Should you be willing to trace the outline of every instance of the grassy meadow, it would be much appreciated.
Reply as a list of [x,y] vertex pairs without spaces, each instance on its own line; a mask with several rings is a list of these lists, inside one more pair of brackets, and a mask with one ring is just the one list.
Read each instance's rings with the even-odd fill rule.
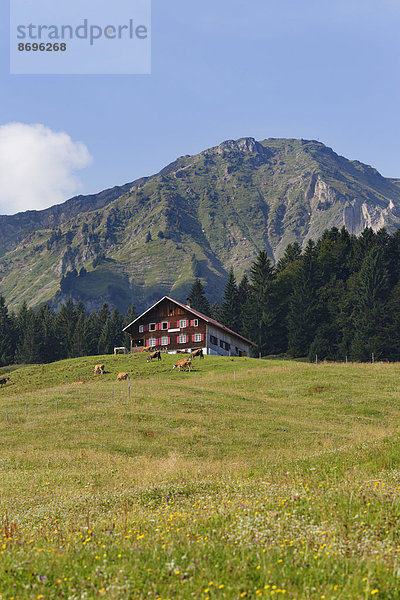
[[[163,356],[163,361],[146,364],[146,355],[83,358],[1,371],[12,379],[0,392],[0,599],[166,599],[280,598],[295,599],[400,598],[400,364],[320,364],[213,357],[195,360],[192,373],[172,371],[174,356]],[[103,362],[107,372],[102,376],[93,375],[93,365]],[[130,372],[130,384],[115,380],[121,371]]]

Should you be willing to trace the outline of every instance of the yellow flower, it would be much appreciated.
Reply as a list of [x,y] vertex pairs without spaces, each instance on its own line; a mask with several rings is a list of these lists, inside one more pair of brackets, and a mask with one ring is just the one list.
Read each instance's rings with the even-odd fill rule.
[[375,589],[371,591],[371,595],[373,595],[377,594],[379,590],[377,589]]

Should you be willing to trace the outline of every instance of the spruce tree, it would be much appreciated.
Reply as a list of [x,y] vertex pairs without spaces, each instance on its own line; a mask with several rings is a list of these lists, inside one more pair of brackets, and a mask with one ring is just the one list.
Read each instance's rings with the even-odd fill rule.
[[382,357],[382,349],[383,341],[381,336],[387,299],[388,285],[388,275],[382,250],[374,246],[366,255],[364,259],[356,281],[355,294],[355,306],[353,314],[354,337],[351,348],[352,359],[364,361],[370,359],[373,352],[377,358]]
[[219,310],[219,321],[224,325],[237,332],[240,327],[240,314],[238,302],[238,291],[234,274],[233,269],[231,268],[228,275],[228,279],[226,284],[222,303]]
[[53,312],[47,303],[37,310],[36,317],[41,333],[41,337],[38,350],[38,357],[40,362],[47,363],[58,360],[60,353],[60,344],[56,329],[56,318]]
[[17,334],[13,318],[9,316],[7,307],[4,298],[0,295],[0,366],[6,366],[12,364],[15,355],[16,345],[16,338]]
[[73,356],[73,340],[76,323],[78,319],[77,312],[70,297],[62,306],[56,320],[56,328],[60,343],[60,358],[67,358]]
[[238,289],[238,293],[237,297],[239,310],[239,327],[237,332],[244,335],[245,329],[245,315],[246,307],[250,297],[250,285],[249,280],[246,274],[244,274],[239,284]]
[[264,355],[270,354],[275,351],[274,330],[276,323],[276,303],[274,295],[274,270],[270,259],[265,251],[260,251],[259,255],[251,267],[250,272],[250,293],[246,304],[243,310],[242,324],[247,337],[257,344],[256,354],[260,353]]
[[[133,303],[129,306],[129,307],[126,313],[123,323],[123,328],[124,328],[132,323],[137,317],[137,312],[135,307]],[[130,334],[124,332],[123,337],[123,344],[126,348],[130,349],[131,342],[131,338]]]
[[207,316],[210,316],[211,310],[210,304],[208,300],[205,295],[205,291],[200,279],[196,278],[189,293],[189,296],[192,308],[202,313]]
[[311,344],[314,339],[318,325],[317,304],[317,290],[318,286],[315,244],[310,240],[307,245],[298,270],[296,271],[293,283],[293,290],[289,301],[288,324],[288,349],[290,354],[295,357],[308,356]]
[[40,348],[42,337],[42,333],[39,320],[32,309],[27,309],[23,321],[23,328],[20,332],[20,341],[17,348],[16,355],[16,362],[23,364],[32,364],[40,362]]

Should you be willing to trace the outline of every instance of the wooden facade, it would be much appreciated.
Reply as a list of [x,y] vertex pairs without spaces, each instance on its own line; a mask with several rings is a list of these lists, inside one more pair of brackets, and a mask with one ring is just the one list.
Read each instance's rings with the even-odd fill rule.
[[196,348],[202,348],[205,354],[241,356],[249,354],[252,343],[219,323],[193,309],[189,305],[184,305],[168,297],[164,297],[124,329],[131,337],[131,351],[145,347],[166,351],[171,353],[184,352],[189,352]]

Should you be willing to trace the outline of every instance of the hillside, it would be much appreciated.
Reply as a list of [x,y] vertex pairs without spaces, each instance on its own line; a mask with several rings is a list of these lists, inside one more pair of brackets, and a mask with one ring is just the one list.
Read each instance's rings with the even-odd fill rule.
[[249,266],[261,249],[266,249],[273,259],[280,257],[288,243],[298,241],[301,245],[309,238],[317,239],[326,228],[345,226],[352,233],[359,234],[367,225],[377,229],[385,226],[390,232],[400,226],[400,188],[397,180],[384,179],[375,169],[356,161],[347,160],[319,142],[293,139],[269,139],[258,143],[250,137],[235,141],[228,141],[194,156],[181,157],[158,174],[93,196],[75,198],[61,205],[39,212],[32,211],[0,218],[0,293],[4,295],[9,306],[17,308],[25,299],[32,307],[49,300],[57,307],[69,296],[83,300],[89,309],[98,309],[105,300],[124,311],[133,300],[140,311],[165,293],[183,301],[195,276],[204,279],[210,300],[219,299],[230,267],[240,276]]
[[[382,598],[398,598],[400,467],[398,364],[319,364],[211,357],[196,361],[191,374],[172,371],[173,356],[163,356],[162,363],[147,364],[145,355],[109,356],[80,358],[51,364],[20,367],[12,372],[10,382],[0,390],[0,467],[2,518],[0,522],[2,574],[0,596],[11,599],[105,598],[116,600],[155,598],[182,600],[189,598],[227,599],[276,597],[300,600]],[[131,372],[131,386],[116,381],[118,371]],[[105,377],[93,376],[93,364],[105,362]]]

